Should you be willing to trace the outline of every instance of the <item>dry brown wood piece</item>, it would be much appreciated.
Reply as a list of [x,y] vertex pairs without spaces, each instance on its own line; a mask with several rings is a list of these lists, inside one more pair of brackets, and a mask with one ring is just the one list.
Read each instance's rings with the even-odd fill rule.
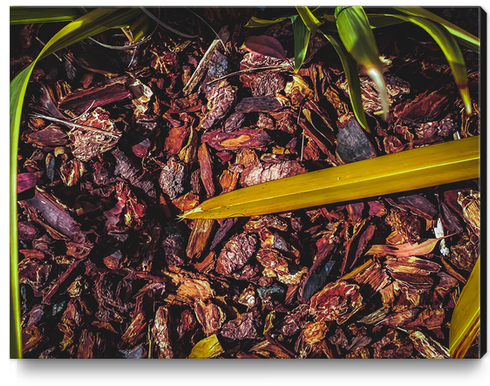
[[198,150],[198,157],[200,168],[201,173],[200,174],[202,182],[207,193],[207,198],[213,197],[215,193],[215,188],[213,174],[213,167],[212,169],[213,162],[210,154],[206,145],[206,143],[202,143]]
[[218,151],[230,150],[234,151],[243,148],[259,148],[268,145],[271,141],[270,136],[265,132],[252,129],[241,129],[229,133],[211,132],[204,134],[201,138],[201,140]]
[[211,240],[212,234],[213,236],[215,231],[216,225],[216,221],[211,219],[198,219],[194,221],[194,223],[187,244],[186,253],[187,257],[191,260],[199,260],[206,249]]
[[249,261],[256,249],[258,240],[255,235],[243,233],[234,236],[227,242],[218,257],[216,265],[216,272],[225,275],[231,275],[236,270],[242,268]]
[[124,79],[116,83],[112,83],[99,87],[94,87],[86,89],[82,89],[74,91],[60,100],[59,107],[62,110],[68,110],[77,116],[83,113],[89,109],[108,105],[131,97],[131,92],[124,86]]

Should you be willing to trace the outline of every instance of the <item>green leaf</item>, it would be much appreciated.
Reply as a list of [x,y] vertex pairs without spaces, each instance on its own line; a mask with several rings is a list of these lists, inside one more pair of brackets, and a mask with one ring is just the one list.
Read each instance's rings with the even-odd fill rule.
[[79,7],[22,7],[18,6],[16,7],[10,7],[10,24],[26,24],[45,23],[60,22],[73,21],[87,12]]
[[323,20],[322,31],[327,31],[332,33],[336,33],[337,32],[336,19],[333,13],[325,12],[321,17]]
[[363,107],[361,87],[356,63],[341,44],[331,35],[327,35],[322,32],[325,37],[333,46],[340,58],[343,69],[347,80],[349,92],[349,96],[355,116],[358,121],[365,131],[370,132],[370,129],[366,119],[365,112]]
[[468,48],[480,54],[480,39],[472,34],[457,26],[448,21],[441,17],[423,8],[419,7],[394,7],[394,9],[404,13],[408,15],[415,16],[423,17],[443,26],[463,45]]
[[255,28],[267,26],[281,22],[287,19],[293,15],[287,15],[289,16],[280,17],[276,19],[272,20],[262,19],[255,17],[252,16],[245,26],[246,27],[251,28]]
[[131,24],[130,28],[132,32],[133,37],[133,41],[136,43],[141,41],[150,35],[152,30],[156,27],[156,24],[151,22],[150,18],[146,15],[142,15]]
[[300,17],[296,16],[291,17],[293,29],[294,41],[294,53],[295,57],[294,70],[297,73],[303,64],[307,53],[310,36],[310,32],[305,24]]
[[451,358],[464,358],[465,354],[480,331],[480,293],[481,289],[480,282],[480,257],[479,257],[467,282],[464,287],[453,311],[450,327],[449,338],[449,347]]
[[10,262],[11,278],[11,309],[13,309],[11,327],[11,344],[11,357],[22,357],[21,344],[20,309],[18,274],[17,268],[18,264],[17,215],[17,194],[16,190],[17,180],[17,156],[20,124],[24,99],[30,76],[37,62],[56,51],[113,27],[123,25],[141,14],[140,9],[130,8],[119,9],[115,8],[101,8],[90,12],[73,21],[62,29],[52,38],[48,42],[35,60],[10,82],[10,142],[11,150],[10,173],[10,250],[11,258]]
[[366,13],[369,23],[370,24],[372,29],[385,27],[400,24],[405,22],[404,20],[398,19],[394,17],[383,14]]
[[382,107],[384,120],[387,119],[389,108],[387,92],[383,74],[383,66],[379,58],[379,54],[374,36],[371,29],[368,19],[362,7],[337,7],[335,15],[339,35],[345,47],[367,75],[371,77],[377,87]]
[[307,173],[240,189],[211,198],[183,215],[184,218],[216,218],[240,217],[285,212],[292,210],[374,197],[476,178],[480,177],[480,138],[478,136],[419,148]]
[[309,9],[308,7],[304,6],[299,6],[301,7],[296,7],[296,9],[302,20],[310,32],[311,36],[315,34],[317,30],[322,24]]
[[472,109],[471,100],[469,93],[467,71],[463,55],[454,37],[448,31],[446,28],[422,17],[398,15],[394,14],[392,16],[418,25],[431,35],[431,36],[441,48],[451,68],[454,79],[464,103],[467,113],[470,114]]

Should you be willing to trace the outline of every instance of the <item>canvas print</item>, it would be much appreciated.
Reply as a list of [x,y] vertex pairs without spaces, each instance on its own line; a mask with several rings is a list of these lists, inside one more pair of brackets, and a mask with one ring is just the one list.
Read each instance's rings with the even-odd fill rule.
[[12,358],[214,358],[370,358],[480,358],[486,350],[484,310],[479,309],[484,291],[485,256],[481,256],[481,111],[485,90],[480,39],[484,39],[486,15],[481,7],[231,7],[10,7],[10,265],[11,271],[10,354]]

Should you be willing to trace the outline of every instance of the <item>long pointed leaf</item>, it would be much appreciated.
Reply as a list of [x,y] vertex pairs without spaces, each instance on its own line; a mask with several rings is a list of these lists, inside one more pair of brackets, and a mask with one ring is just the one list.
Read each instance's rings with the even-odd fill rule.
[[480,176],[479,159],[479,136],[460,140],[434,145],[370,159],[278,180],[241,189],[215,197],[204,202],[196,208],[184,214],[183,218],[225,218],[267,214],[372,197],[476,178]]
[[296,16],[291,17],[293,27],[294,41],[294,52],[295,58],[294,65],[294,69],[296,73],[298,72],[304,62],[306,56],[310,38],[311,35],[309,30],[300,17]]
[[273,20],[262,19],[252,16],[245,26],[245,27],[252,28],[256,28],[263,27],[278,23],[283,21],[287,19],[293,15],[293,14],[290,15],[278,18]]
[[423,8],[413,6],[415,7],[394,7],[394,9],[404,13],[408,15],[414,16],[418,16],[423,17],[441,25],[445,27],[461,44],[470,49],[480,54],[480,39],[470,33],[459,27],[439,16]]
[[64,27],[48,42],[35,60],[19,74],[13,80],[10,85],[10,141],[11,149],[10,172],[10,251],[11,259],[10,263],[11,277],[11,325],[11,357],[21,358],[21,337],[18,274],[17,205],[17,155],[19,132],[23,103],[28,82],[31,74],[37,61],[65,47],[108,29],[125,23],[141,14],[141,10],[128,8],[123,9],[109,8],[101,8],[87,13]]
[[317,30],[322,24],[309,9],[308,7],[304,6],[297,6],[296,9],[302,20],[307,27],[310,32],[311,36],[315,34]]
[[335,14],[339,35],[343,43],[347,50],[353,57],[356,61],[372,79],[375,83],[377,87],[382,107],[384,120],[387,119],[389,108],[387,92],[383,74],[383,66],[379,58],[379,54],[373,33],[367,17],[362,7],[338,7]]
[[474,340],[478,334],[480,329],[480,273],[480,257],[479,257],[466,284],[463,289],[454,309],[450,325],[449,344],[450,354],[452,358],[463,358]]
[[362,98],[361,86],[356,63],[341,44],[340,45],[333,36],[329,35],[323,34],[332,45],[336,51],[340,59],[347,80],[349,92],[349,97],[352,105],[353,111],[358,121],[365,131],[370,132],[370,129],[367,122],[363,105]]
[[23,24],[46,23],[61,22],[72,21],[86,13],[81,8],[73,7],[28,7],[14,6],[10,8],[10,24]]
[[453,76],[462,98],[467,112],[469,115],[471,112],[471,99],[469,93],[467,71],[463,55],[455,39],[447,29],[423,17],[411,16],[405,16],[393,14],[392,16],[407,21],[414,23],[422,28],[431,35],[431,36],[441,48],[451,68]]

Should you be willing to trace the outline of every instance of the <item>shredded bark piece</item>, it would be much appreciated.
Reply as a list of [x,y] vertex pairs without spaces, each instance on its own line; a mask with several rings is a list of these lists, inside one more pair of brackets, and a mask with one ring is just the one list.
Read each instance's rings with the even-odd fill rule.
[[229,275],[234,271],[243,267],[249,261],[256,249],[258,240],[255,235],[242,233],[234,236],[226,243],[219,256],[216,265],[216,272],[225,275]]

